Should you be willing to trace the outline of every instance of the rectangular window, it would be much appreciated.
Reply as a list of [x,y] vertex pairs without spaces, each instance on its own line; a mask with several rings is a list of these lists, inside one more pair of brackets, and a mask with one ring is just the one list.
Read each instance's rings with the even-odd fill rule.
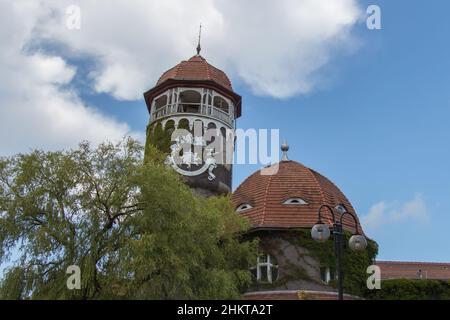
[[263,282],[269,282],[268,273],[267,267],[265,266],[261,266],[260,269],[260,281]]
[[325,267],[321,267],[320,270],[320,277],[323,282],[327,283],[327,268]]

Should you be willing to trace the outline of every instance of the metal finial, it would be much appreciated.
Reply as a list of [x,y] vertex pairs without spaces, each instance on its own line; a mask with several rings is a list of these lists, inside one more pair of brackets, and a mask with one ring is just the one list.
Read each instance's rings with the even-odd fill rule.
[[201,47],[201,34],[202,26],[200,23],[199,32],[198,41],[198,45],[196,49],[197,51],[197,55],[200,55]]
[[283,153],[281,161],[289,161],[287,154],[287,153],[289,149],[289,145],[288,145],[286,140],[282,143],[281,148],[281,150]]

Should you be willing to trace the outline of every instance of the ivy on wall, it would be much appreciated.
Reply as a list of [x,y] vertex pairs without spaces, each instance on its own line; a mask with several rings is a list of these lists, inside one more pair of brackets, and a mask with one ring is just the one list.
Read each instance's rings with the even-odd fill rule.
[[[342,249],[342,266],[344,274],[343,280],[344,292],[363,297],[366,291],[366,282],[368,275],[366,271],[368,266],[372,265],[378,252],[378,246],[375,241],[368,239],[368,246],[364,251],[358,252],[352,251],[347,244],[351,236],[350,232],[344,232]],[[302,230],[295,234],[289,236],[292,240],[297,242],[298,245],[308,250],[312,256],[316,258],[321,266],[326,267],[335,268],[336,263],[335,258],[334,243],[332,237],[324,243],[318,243],[311,238],[310,230]],[[336,282],[331,280],[330,285],[336,287]]]
[[[154,147],[165,154],[170,154],[171,136],[175,128],[174,121],[168,121],[163,129],[161,121],[159,121],[148,125],[146,134],[145,155],[146,159],[149,154],[153,152],[149,152],[149,148]],[[184,129],[189,130],[189,124],[187,120],[183,119],[178,123],[178,129]]]
[[[345,232],[343,241],[342,264],[344,272],[344,292],[362,297],[366,294],[366,282],[368,275],[366,272],[368,266],[372,265],[378,252],[378,245],[373,241],[369,239],[367,249],[362,252],[354,252],[348,246],[348,241],[352,234]],[[302,248],[306,249],[309,253],[302,253],[297,249],[297,253],[299,257],[308,255],[317,260],[321,267],[327,267],[335,269],[335,257],[334,244],[331,238],[326,243],[318,243],[311,238],[310,230],[303,230],[287,231],[274,236],[286,241],[296,248]],[[306,271],[299,265],[288,262],[279,267],[283,269],[283,277],[281,277],[271,284],[255,284],[255,289],[269,289],[283,286],[288,282],[294,280],[303,280],[321,283],[319,279],[314,279],[310,277]],[[281,248],[274,242],[270,247],[264,248],[280,257],[284,256],[283,248]],[[329,285],[335,287],[336,281],[331,281]],[[283,260],[288,261],[288,259]]]
[[170,153],[170,147],[171,131],[173,131],[173,125],[170,129],[169,124],[163,129],[161,122],[157,122],[147,126],[146,140],[146,144],[145,151],[146,155],[149,153],[147,149],[151,145],[164,153]]

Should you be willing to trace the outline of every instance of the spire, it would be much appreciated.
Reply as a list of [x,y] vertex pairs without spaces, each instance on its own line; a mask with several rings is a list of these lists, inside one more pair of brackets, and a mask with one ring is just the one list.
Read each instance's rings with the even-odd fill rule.
[[281,148],[281,150],[283,153],[281,161],[289,161],[287,154],[287,153],[289,149],[289,145],[288,145],[286,140],[282,143]]
[[200,55],[201,47],[201,33],[202,27],[201,23],[199,29],[198,44],[196,49],[197,51],[197,55]]

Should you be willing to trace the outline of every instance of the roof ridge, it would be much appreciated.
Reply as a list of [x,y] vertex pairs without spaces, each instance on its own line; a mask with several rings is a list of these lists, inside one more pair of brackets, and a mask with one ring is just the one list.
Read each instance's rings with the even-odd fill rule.
[[223,73],[223,75],[227,83],[231,88],[232,86],[233,85],[231,80],[228,75],[219,68],[215,67],[215,66],[208,63],[208,64],[211,68],[216,70],[216,72],[221,73]]
[[185,61],[183,61],[177,65],[176,68],[176,76],[178,76],[178,72],[182,71],[183,69],[183,64],[187,62]]
[[343,197],[343,198],[350,206],[353,212],[357,220],[358,224],[358,230],[361,232],[363,232],[361,223],[357,213],[353,205],[349,200],[343,191],[331,180],[327,178],[327,177],[313,169],[310,169],[311,171],[320,176],[326,181],[332,185],[335,189],[340,191],[339,195]]
[[268,180],[265,191],[264,198],[264,207],[263,211],[262,218],[260,225],[264,225],[266,213],[267,200],[268,192],[272,179],[273,175],[270,175],[268,179]]
[[211,79],[210,64],[205,60],[204,59],[206,66],[206,71],[208,79]]
[[[301,165],[305,167],[307,171],[312,177],[314,181],[315,182],[318,189],[319,189],[322,200],[322,203],[325,204],[326,202],[325,196],[321,186],[313,172],[313,170],[308,167],[304,166],[305,165],[298,163]],[[331,221],[330,223],[332,223]]]

